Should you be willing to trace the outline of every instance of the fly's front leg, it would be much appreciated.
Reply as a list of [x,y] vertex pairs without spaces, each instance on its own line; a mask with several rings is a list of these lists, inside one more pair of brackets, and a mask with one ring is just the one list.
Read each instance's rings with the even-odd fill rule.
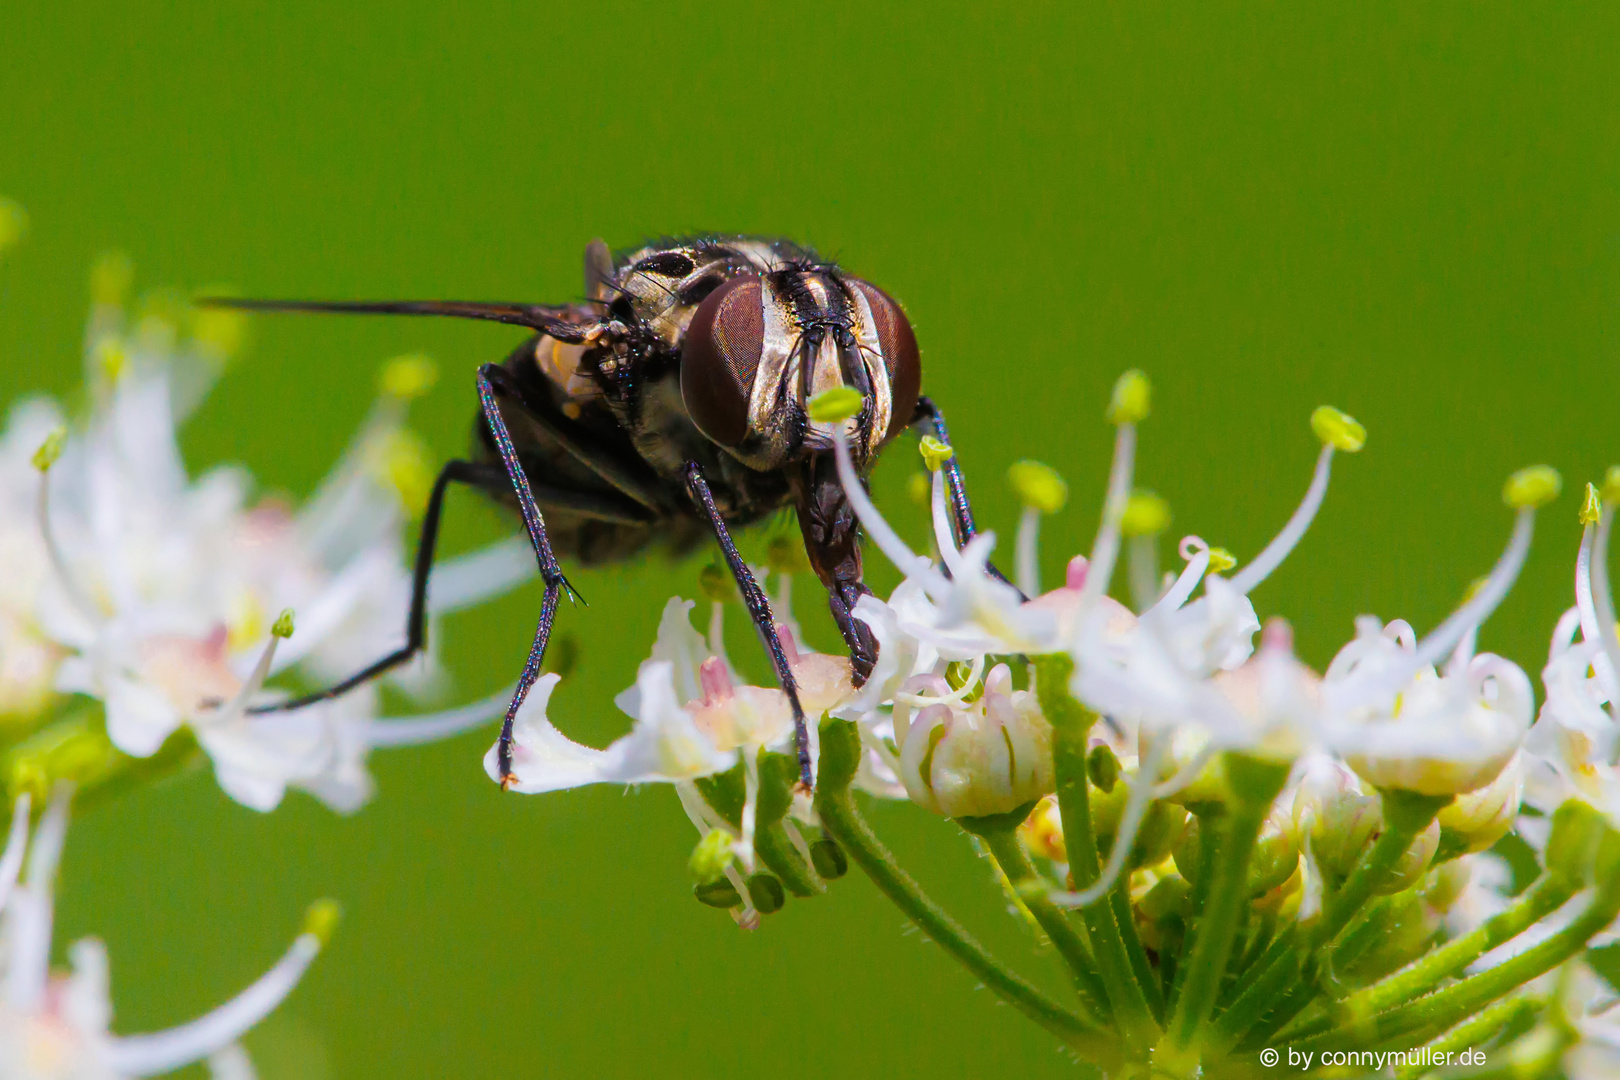
[[709,521],[731,572],[740,590],[751,618],[766,648],[779,683],[790,703],[795,729],[795,744],[800,773],[800,785],[807,791],[813,786],[807,722],[798,694],[796,682],[777,633],[775,619],[766,596],[738,551],[715,503],[700,464],[688,461],[683,470],[689,493],[694,503]]
[[478,371],[477,388],[484,417],[514,491],[525,527],[536,555],[544,587],[542,609],[533,640],[513,697],[504,717],[497,746],[497,760],[502,788],[508,788],[517,778],[512,774],[513,734],[514,717],[540,673],[561,593],[566,590],[571,598],[577,595],[564,577],[552,550],[534,494],[520,462],[496,398],[497,389],[521,401],[508,371],[499,365],[485,364]]
[[[954,455],[942,465],[948,501],[952,517],[952,530],[959,548],[964,546],[978,533],[958,462],[958,456]],[[919,396],[912,426],[932,434],[943,443],[951,445],[945,419],[936,405],[926,396]],[[987,573],[1006,584],[1013,584],[992,564],[987,564]]]

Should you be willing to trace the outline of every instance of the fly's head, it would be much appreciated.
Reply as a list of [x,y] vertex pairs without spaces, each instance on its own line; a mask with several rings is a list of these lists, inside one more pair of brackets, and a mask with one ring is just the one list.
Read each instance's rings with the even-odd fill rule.
[[842,422],[857,468],[865,468],[883,444],[911,423],[920,387],[920,361],[914,332],[899,305],[880,288],[825,265],[798,262],[729,279],[699,302],[686,327],[681,350],[681,395],[688,414],[701,432],[750,467],[767,472],[794,461],[832,451],[833,425],[809,420],[808,400],[842,384],[860,391],[864,404],[858,416]]

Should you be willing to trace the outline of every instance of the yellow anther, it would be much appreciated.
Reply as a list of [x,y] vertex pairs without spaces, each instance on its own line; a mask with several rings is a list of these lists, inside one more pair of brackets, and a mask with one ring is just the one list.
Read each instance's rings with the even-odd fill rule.
[[1540,465],[1521,469],[1508,478],[1503,490],[1503,498],[1507,505],[1516,509],[1533,509],[1548,504],[1560,494],[1562,481],[1558,472],[1550,466]]
[[1365,446],[1367,432],[1364,426],[1340,410],[1324,405],[1314,410],[1311,416],[1311,429],[1323,443],[1343,452],[1357,452]]
[[92,302],[98,306],[123,306],[133,281],[133,264],[125,253],[113,251],[99,255],[92,265],[90,276],[90,287]]
[[792,574],[808,572],[811,568],[801,537],[784,535],[772,538],[767,544],[766,553],[766,565],[772,572]]
[[405,509],[412,514],[418,514],[425,508],[433,482],[433,473],[430,467],[428,450],[418,435],[406,429],[396,429],[383,434],[376,449],[374,461],[381,479],[396,491]]
[[329,943],[342,917],[341,905],[335,900],[328,898],[319,900],[310,905],[306,912],[301,934],[314,936],[323,948]]
[[1620,465],[1610,466],[1606,472],[1602,488],[1600,493],[1602,498],[1611,504],[1620,503]]
[[58,427],[47,435],[32,457],[32,465],[42,473],[47,472],[61,457],[68,431],[63,427]]
[[932,482],[929,474],[923,472],[911,473],[908,482],[908,493],[913,502],[926,505],[931,499]]
[[1046,514],[1055,513],[1065,505],[1068,493],[1066,483],[1056,471],[1042,463],[1031,460],[1021,460],[1009,467],[1008,478],[1024,505],[1033,507]]
[[1147,417],[1150,409],[1151,389],[1147,375],[1138,369],[1131,369],[1120,376],[1114,386],[1110,403],[1105,417],[1112,424],[1138,423]]
[[925,435],[920,440],[919,449],[925,463],[930,471],[937,471],[954,456],[954,450],[948,445],[931,435]]
[[239,353],[246,335],[247,321],[245,314],[239,311],[217,308],[203,308],[193,311],[191,319],[191,336],[196,345],[204,352],[219,359],[230,359]]
[[731,837],[725,830],[715,829],[705,835],[694,848],[689,858],[689,869],[694,879],[700,884],[706,884],[720,878],[736,857]]
[[433,361],[424,354],[414,353],[397,357],[385,363],[379,378],[379,388],[384,395],[402,400],[412,400],[425,394],[436,382],[438,375],[437,368]]
[[1226,549],[1217,547],[1209,548],[1208,554],[1210,559],[1208,573],[1222,573],[1231,569],[1237,565],[1237,561],[1234,555]]
[[115,384],[120,381],[127,367],[128,361],[128,353],[121,339],[111,334],[98,339],[92,348],[93,366],[109,383]]
[[293,609],[289,608],[282,611],[273,625],[271,631],[272,635],[281,639],[286,639],[291,637],[294,631],[294,614]]
[[28,215],[21,205],[7,198],[0,197],[0,251],[13,246],[26,234],[28,225]]
[[1595,524],[1600,519],[1602,508],[1602,502],[1597,487],[1589,482],[1586,486],[1584,499],[1578,514],[1578,520],[1583,525]]
[[1127,536],[1150,536],[1162,533],[1171,523],[1171,511],[1168,502],[1156,493],[1145,490],[1139,490],[1131,494],[1121,519],[1121,532]]
[[699,572],[698,581],[700,590],[706,598],[713,602],[724,603],[737,599],[737,591],[734,580],[728,572],[713,562],[704,566]]
[[846,385],[831,388],[813,397],[808,404],[808,415],[811,420],[820,423],[834,423],[854,417],[861,411],[864,401],[860,391]]

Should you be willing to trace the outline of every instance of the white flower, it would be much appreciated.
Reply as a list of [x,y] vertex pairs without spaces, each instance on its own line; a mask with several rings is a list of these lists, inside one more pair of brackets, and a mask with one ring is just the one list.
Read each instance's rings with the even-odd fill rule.
[[893,718],[899,775],[912,800],[932,811],[950,817],[973,817],[1006,813],[1055,790],[1051,744],[1051,727],[1040,711],[1033,692],[1013,689],[1011,672],[1007,664],[998,664],[985,677],[982,692],[971,702],[939,676],[920,676],[906,683],[895,706]]
[[1366,670],[1409,673],[1397,697],[1355,705],[1335,713],[1328,740],[1363,778],[1376,785],[1435,795],[1460,795],[1491,784],[1517,752],[1531,723],[1534,698],[1529,679],[1517,665],[1492,654],[1456,657],[1444,675],[1425,664],[1412,669],[1411,658],[1418,652],[1409,626],[1399,621],[1384,626],[1371,616],[1357,619],[1358,637],[1342,649],[1328,668],[1323,691],[1331,698],[1338,689],[1367,680]]
[[[277,699],[261,689],[265,679],[297,663],[309,680],[325,684],[375,661],[398,638],[409,603],[410,581],[399,542],[412,446],[403,428],[404,401],[386,395],[310,506],[296,513],[274,500],[248,505],[249,479],[241,469],[218,468],[192,481],[181,460],[174,426],[201,398],[211,374],[192,353],[174,353],[152,337],[118,338],[103,313],[90,373],[92,409],[83,428],[67,434],[53,405],[38,402],[15,410],[0,446],[0,551],[11,559],[0,594],[0,713],[43,709],[49,691],[87,695],[104,703],[108,736],[125,754],[150,757],[182,726],[192,729],[229,796],[258,810],[274,808],[288,785],[305,787],[340,809],[354,809],[370,791],[363,760],[371,746],[412,741],[404,733],[445,727],[437,715],[409,730],[374,720],[377,694],[367,689],[307,709],[260,717],[245,710]],[[480,599],[514,582],[480,566],[437,606],[440,611]],[[298,633],[278,649],[267,641],[276,612],[298,609]],[[55,460],[33,460],[49,438]],[[424,664],[405,682],[421,684]]]
[[1620,998],[1609,984],[1597,976],[1583,961],[1574,961],[1566,969],[1559,996],[1564,1019],[1572,1026],[1577,1037],[1575,1042],[1565,1050],[1561,1062],[1563,1074],[1570,1080],[1609,1080],[1620,1073]]
[[[51,973],[49,966],[55,872],[64,840],[71,792],[61,787],[29,841],[29,797],[20,798],[14,810],[10,838],[0,862],[0,1080],[111,1080],[158,1075],[219,1054],[226,1063],[240,1057],[229,1052],[236,1040],[276,1008],[295,987],[331,932],[336,913],[330,904],[315,905],[303,931],[283,958],[241,994],[204,1016],[168,1031],[134,1036],[112,1035],[107,956],[100,941],[84,938],[70,947],[71,974]],[[28,871],[18,883],[26,849]]]

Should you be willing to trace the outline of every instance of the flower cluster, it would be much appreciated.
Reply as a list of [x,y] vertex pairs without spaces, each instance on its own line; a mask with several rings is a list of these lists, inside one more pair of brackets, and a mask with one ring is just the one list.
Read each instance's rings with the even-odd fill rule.
[[[842,440],[835,445],[845,491],[869,539],[904,575],[887,600],[865,595],[855,609],[881,646],[876,671],[858,688],[843,660],[808,653],[785,624],[778,629],[818,735],[815,796],[792,790],[790,711],[780,690],[740,685],[718,635],[719,601],[706,639],[691,626],[689,600],[666,606],[652,655],[618,703],[633,730],[603,752],[573,744],[546,717],[554,675],[522,709],[517,727],[519,791],[542,792],[594,782],[670,781],[701,836],[691,858],[697,896],[753,927],[789,894],[815,896],[852,858],[933,938],[997,993],[1106,1070],[1182,1077],[1252,1067],[1258,1049],[1280,1042],[1326,1051],[1389,1042],[1436,1049],[1492,1044],[1528,1065],[1522,1075],[1606,1076],[1615,1054],[1608,1002],[1582,996],[1597,978],[1581,957],[1620,914],[1620,646],[1605,566],[1620,472],[1587,493],[1573,607],[1554,632],[1539,720],[1531,677],[1509,659],[1475,650],[1476,632],[1511,588],[1529,552],[1537,511],[1560,493],[1557,474],[1542,466],[1515,473],[1503,492],[1514,522],[1503,556],[1450,616],[1424,635],[1405,620],[1365,616],[1320,674],[1295,655],[1288,622],[1259,616],[1249,596],[1298,547],[1326,496],[1335,457],[1364,447],[1365,429],[1338,410],[1319,408],[1310,423],[1322,446],[1303,501],[1272,542],[1246,564],[1193,535],[1180,541],[1181,571],[1159,575],[1156,538],[1170,521],[1163,499],[1132,488],[1137,425],[1148,415],[1148,382],[1134,371],[1121,379],[1108,412],[1118,434],[1099,534],[1052,591],[1038,588],[1038,522],[1065,498],[1063,483],[1046,467],[1022,461],[1010,475],[1024,500],[1013,585],[992,565],[993,534],[963,535],[951,448],[925,436],[934,554],[914,553],[870,501]],[[1071,966],[1075,1001],[1061,1005],[986,953],[906,876],[860,818],[851,787],[950,817],[989,852],[1011,905]],[[1131,606],[1108,595],[1113,569],[1128,559]],[[1518,851],[1516,874],[1498,850]]]

